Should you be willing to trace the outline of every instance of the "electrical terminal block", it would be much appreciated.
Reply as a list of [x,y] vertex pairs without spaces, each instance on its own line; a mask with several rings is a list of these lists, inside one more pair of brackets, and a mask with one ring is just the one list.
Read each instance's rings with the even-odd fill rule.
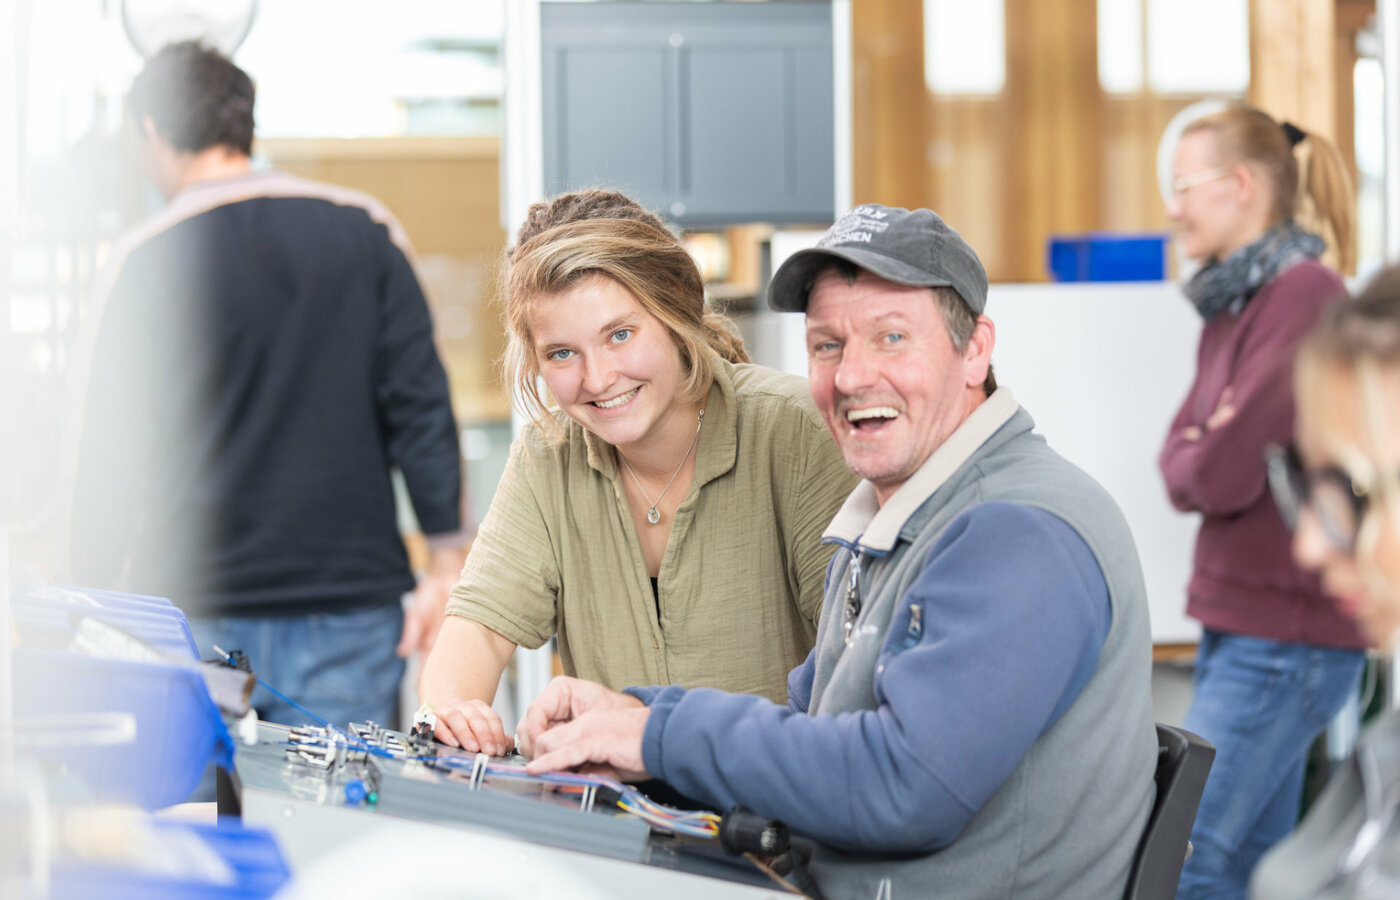
[[436,755],[434,733],[437,721],[436,715],[431,705],[424,703],[415,713],[412,727],[408,734],[410,746],[420,755]]
[[409,754],[431,765],[436,756],[436,743],[433,730],[435,723],[427,722],[414,724],[413,731],[407,735],[408,743],[407,747]]
[[326,729],[312,726],[301,726],[292,729],[289,734],[286,754],[288,759],[328,771],[335,768],[344,761],[345,745],[342,740],[331,738]]
[[413,755],[410,745],[406,743],[397,733],[391,732],[384,733],[383,749],[395,758],[404,758]]

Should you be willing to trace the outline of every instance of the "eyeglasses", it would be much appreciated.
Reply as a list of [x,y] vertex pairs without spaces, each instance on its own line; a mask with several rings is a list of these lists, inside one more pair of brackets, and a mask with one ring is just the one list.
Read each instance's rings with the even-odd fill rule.
[[1346,554],[1354,553],[1358,531],[1368,511],[1372,485],[1369,480],[1360,481],[1341,468],[1333,466],[1309,470],[1304,465],[1295,444],[1284,446],[1270,445],[1265,452],[1268,483],[1274,500],[1289,531],[1295,531],[1303,507],[1309,507],[1322,533],[1335,549]]
[[1173,196],[1180,197],[1192,188],[1230,175],[1234,170],[1234,165],[1223,165],[1189,175],[1183,175],[1173,180],[1170,185]]

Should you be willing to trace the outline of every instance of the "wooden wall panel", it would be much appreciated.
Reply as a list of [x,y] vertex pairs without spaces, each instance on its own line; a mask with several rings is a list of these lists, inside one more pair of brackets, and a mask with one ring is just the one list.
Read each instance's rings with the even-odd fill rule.
[[1004,112],[1006,104],[1002,98],[945,98],[929,96],[931,136],[928,155],[929,179],[926,194],[915,202],[938,211],[973,246],[993,280],[1010,280],[1005,228],[1007,148],[1009,127]]
[[1335,143],[1347,164],[1353,184],[1359,184],[1359,174],[1356,163],[1355,145],[1354,72],[1359,57],[1356,48],[1357,34],[1367,26],[1369,20],[1376,12],[1376,0],[1337,0],[1334,47],[1334,62],[1335,118],[1336,124]]
[[927,190],[927,136],[925,128],[928,95],[923,74],[923,29],[922,4],[913,0],[859,0],[853,4],[853,203],[875,202],[899,207],[920,203]]
[[495,139],[407,138],[376,140],[261,140],[255,149],[279,169],[313,179],[365,191],[382,201],[402,223],[417,253],[419,274],[433,311],[438,339],[451,383],[455,410],[463,424],[509,419],[509,401],[500,384],[495,363],[504,347],[504,330],[495,300],[498,268],[505,243],[499,211],[499,142]]
[[1007,95],[1010,151],[1007,161],[1008,193],[1004,203],[1007,244],[1006,274],[1016,281],[1041,281],[1047,279],[1044,263],[1047,238],[1053,234],[1086,231],[1099,227],[1101,174],[1101,93],[1097,81],[1096,0],[1006,0]]
[[1289,120],[1307,130],[1335,139],[1337,133],[1335,45],[1336,0],[1251,0],[1249,9],[1251,69],[1250,102],[1277,118]]
[[[1105,95],[1097,81],[1096,0],[1006,0],[1007,84],[999,95],[981,97],[935,96],[923,84],[921,57],[922,8],[916,1],[862,0],[854,5],[856,151],[854,176],[857,200],[930,206],[961,231],[981,255],[993,281],[1044,281],[1046,241],[1050,235],[1095,230],[1134,232],[1169,230],[1157,184],[1156,153],[1161,134],[1173,116],[1199,96]],[[1278,73],[1273,95],[1291,97],[1285,110],[1301,124],[1341,136],[1342,147],[1350,145],[1351,115],[1337,98],[1350,89],[1349,73],[1344,86],[1336,54],[1344,29],[1338,20],[1335,36],[1330,17],[1346,18],[1348,6],[1363,7],[1369,0],[1253,0],[1256,82],[1263,66]],[[1324,44],[1334,48],[1327,77],[1318,76],[1319,61],[1300,68],[1291,60]],[[910,93],[924,96],[923,117],[909,114]],[[1332,115],[1326,129],[1309,126],[1311,115]],[[1310,115],[1309,108],[1333,110]]]

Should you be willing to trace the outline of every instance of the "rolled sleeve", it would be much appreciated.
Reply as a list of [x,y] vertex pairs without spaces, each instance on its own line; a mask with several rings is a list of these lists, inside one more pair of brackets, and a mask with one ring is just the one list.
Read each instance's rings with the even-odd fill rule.
[[521,439],[516,440],[496,494],[468,555],[461,579],[451,592],[446,612],[476,621],[518,645],[532,650],[545,644],[557,631],[556,599],[560,588],[559,568],[542,512],[526,477]]

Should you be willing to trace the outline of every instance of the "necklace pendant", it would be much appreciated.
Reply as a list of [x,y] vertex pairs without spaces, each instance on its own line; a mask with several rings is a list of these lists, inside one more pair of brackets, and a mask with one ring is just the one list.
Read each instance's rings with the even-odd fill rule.
[[661,519],[661,515],[658,509],[655,506],[651,506],[646,515],[647,520],[649,524],[654,525],[658,524]]

